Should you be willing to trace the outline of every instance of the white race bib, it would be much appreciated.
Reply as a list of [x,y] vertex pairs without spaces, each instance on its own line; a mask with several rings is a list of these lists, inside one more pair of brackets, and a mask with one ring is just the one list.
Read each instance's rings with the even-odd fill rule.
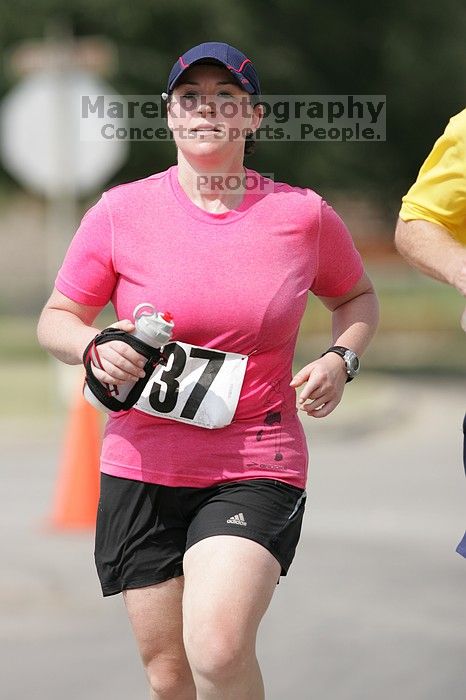
[[134,407],[143,412],[153,415],[179,421],[206,428],[221,428],[231,423],[238,403],[249,356],[189,344],[177,341],[164,345],[163,352],[167,359],[166,365],[158,365],[155,369]]

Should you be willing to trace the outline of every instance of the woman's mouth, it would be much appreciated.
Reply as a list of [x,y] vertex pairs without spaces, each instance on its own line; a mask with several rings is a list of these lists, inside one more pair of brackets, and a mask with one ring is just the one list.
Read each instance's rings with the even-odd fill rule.
[[211,126],[198,126],[200,127],[195,127],[190,130],[192,132],[209,134],[214,133],[221,133],[221,129],[217,127]]

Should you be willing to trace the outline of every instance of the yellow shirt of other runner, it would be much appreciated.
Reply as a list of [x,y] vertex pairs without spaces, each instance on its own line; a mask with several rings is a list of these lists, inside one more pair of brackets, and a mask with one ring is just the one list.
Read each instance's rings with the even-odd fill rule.
[[466,108],[463,111],[451,118],[443,134],[437,141],[421,168],[417,179],[402,200],[402,205],[399,215],[403,221],[422,219],[444,226],[456,240],[466,246]]

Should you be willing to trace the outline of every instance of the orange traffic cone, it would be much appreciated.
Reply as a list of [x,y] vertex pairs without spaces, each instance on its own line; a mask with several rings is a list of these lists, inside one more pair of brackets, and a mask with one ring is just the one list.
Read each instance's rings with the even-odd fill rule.
[[59,530],[95,528],[100,486],[101,417],[99,411],[86,401],[82,392],[83,379],[72,402],[66,428],[52,513],[47,520],[48,527]]

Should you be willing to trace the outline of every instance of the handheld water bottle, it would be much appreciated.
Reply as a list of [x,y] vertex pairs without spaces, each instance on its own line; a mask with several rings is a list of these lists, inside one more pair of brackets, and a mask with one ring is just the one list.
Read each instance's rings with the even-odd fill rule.
[[[135,329],[129,334],[153,348],[161,348],[170,341],[174,326],[173,317],[170,312],[159,313],[151,303],[142,303],[135,307],[133,314]],[[129,393],[138,380],[130,380],[122,384],[111,387],[107,384],[103,385],[112,396],[115,399],[121,403],[125,401]],[[91,390],[86,382],[84,388],[84,396],[88,402],[97,408],[107,413],[113,412],[99,400]],[[92,366],[99,367],[99,362],[94,349],[91,353]]]

